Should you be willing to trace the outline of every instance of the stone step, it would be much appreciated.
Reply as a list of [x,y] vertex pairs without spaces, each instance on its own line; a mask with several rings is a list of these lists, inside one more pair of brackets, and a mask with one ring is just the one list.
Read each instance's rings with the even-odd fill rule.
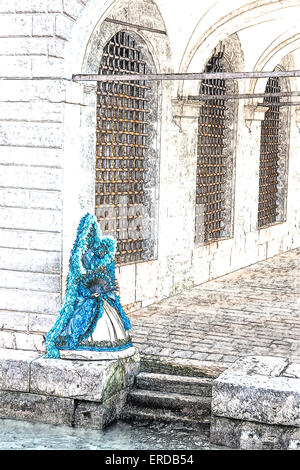
[[181,376],[166,374],[162,374],[150,372],[140,372],[136,377],[135,385],[137,389],[149,390],[167,392],[208,397],[211,397],[212,393],[212,387],[213,379],[209,378]]
[[187,360],[179,358],[173,358],[162,356],[142,354],[141,357],[141,372],[149,372],[172,375],[195,377],[217,378],[223,371],[227,369],[228,365],[217,363],[210,361]]
[[211,405],[211,397],[201,397],[193,395],[190,396],[176,393],[148,390],[144,390],[134,389],[128,394],[127,401],[128,405],[131,405],[135,407],[148,408],[155,410],[159,409],[162,410],[170,410],[175,412],[180,416],[186,416],[197,420],[210,417]]
[[176,429],[189,430],[197,430],[204,434],[209,435],[210,429],[210,417],[205,416],[197,419],[181,415],[172,410],[143,408],[127,404],[123,409],[121,417],[122,421],[128,421],[132,423],[138,422],[143,423],[151,422],[170,423],[172,424],[172,429]]

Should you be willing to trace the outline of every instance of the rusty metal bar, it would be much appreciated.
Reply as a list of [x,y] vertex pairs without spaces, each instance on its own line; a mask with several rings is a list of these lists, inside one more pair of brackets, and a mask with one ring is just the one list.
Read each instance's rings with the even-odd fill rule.
[[162,34],[166,35],[167,34],[166,31],[153,28],[141,25],[130,23],[118,20],[111,18],[106,18],[104,21],[120,25],[126,26],[140,30],[144,30],[160,34]]
[[[236,94],[228,94],[222,95],[222,99],[226,100],[243,99],[259,98],[272,97],[285,97],[300,96],[300,91],[288,91],[290,92],[270,93]],[[187,97],[179,97],[179,99],[190,101],[214,100],[215,98],[214,96],[210,96],[202,94],[203,95],[194,96],[190,95],[186,98]]]
[[76,74],[72,75],[73,81],[138,81],[173,80],[187,80],[232,79],[241,79],[283,77],[300,77],[300,70],[296,70],[292,71],[281,71],[259,72],[214,72],[192,73],[186,73],[144,74],[139,74],[135,73],[131,74],[115,74],[108,75],[100,74]]
[[[280,102],[276,103],[276,106],[281,106],[279,107],[286,106],[295,106],[299,105],[300,107],[300,101],[298,102]],[[271,103],[270,103],[259,103],[258,106],[268,106],[270,107],[275,105]]]

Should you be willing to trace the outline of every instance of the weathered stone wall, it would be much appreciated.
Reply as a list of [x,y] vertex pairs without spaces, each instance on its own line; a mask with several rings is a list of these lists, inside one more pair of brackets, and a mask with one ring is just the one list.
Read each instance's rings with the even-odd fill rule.
[[0,245],[1,280],[0,345],[7,348],[28,349],[42,349],[42,334],[50,314],[51,321],[60,304],[61,240],[62,207],[61,197],[63,170],[63,134],[64,108],[66,100],[66,86],[62,80],[52,80],[45,77],[61,77],[63,68],[62,47],[65,40],[61,24],[75,21],[69,15],[76,7],[67,4],[78,2],[66,2],[65,14],[62,10],[62,2],[52,1],[1,1],[0,33],[1,67],[1,98],[0,112],[1,214]]
[[[294,50],[299,40],[292,26],[300,3],[296,0],[259,0],[251,3],[241,0],[234,7],[227,2],[206,3],[157,0],[114,1],[110,0],[2,0],[0,6],[0,212],[0,347],[30,350],[43,350],[43,333],[52,326],[61,303],[67,272],[69,254],[79,217],[88,210],[93,212],[94,197],[95,87],[70,81],[72,73],[88,72],[96,63],[91,52],[94,39],[101,32],[118,30],[118,26],[103,22],[106,16],[167,31],[167,36],[143,30],[136,31],[146,43],[158,72],[201,71],[219,41],[234,36],[237,30],[244,62],[236,62],[238,68],[246,70],[270,70],[286,61],[293,68],[300,68],[299,55]],[[290,146],[286,221],[269,228],[257,231],[257,204],[260,122],[262,114],[250,112],[252,103],[239,102],[237,127],[233,223],[233,238],[205,246],[194,246],[194,223],[197,107],[183,105],[179,97],[199,93],[199,82],[162,82],[158,87],[159,111],[160,119],[157,131],[157,155],[160,172],[157,187],[158,198],[156,224],[157,257],[154,261],[123,266],[118,271],[122,303],[133,309],[179,292],[184,289],[248,265],[299,245],[299,222],[298,193],[300,136],[297,121],[300,117],[295,108],[291,109]],[[239,92],[264,91],[265,81],[238,81]],[[273,50],[270,44],[282,31],[282,42],[276,39]],[[262,29],[258,19],[271,20]],[[290,80],[291,89],[297,89],[298,80]]]
[[136,376],[140,369],[139,353],[134,348],[131,356],[117,359],[96,361],[84,360],[74,360],[46,359],[31,351],[17,351],[0,348],[0,417],[67,425],[72,426],[88,427],[100,429],[119,418],[129,390],[133,385]]
[[265,356],[245,356],[237,361],[214,381],[212,392],[212,406],[211,441],[214,443],[242,449],[286,449],[295,450],[300,448],[300,365],[289,361],[285,358]]

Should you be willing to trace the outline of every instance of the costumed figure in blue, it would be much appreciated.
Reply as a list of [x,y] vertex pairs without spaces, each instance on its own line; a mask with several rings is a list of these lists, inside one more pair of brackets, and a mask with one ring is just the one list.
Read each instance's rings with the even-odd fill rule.
[[117,241],[110,237],[103,237],[100,230],[96,217],[87,213],[81,220],[77,231],[77,235],[70,258],[66,293],[63,306],[54,325],[46,336],[46,345],[47,351],[46,358],[60,358],[60,350],[71,351],[104,351],[108,352],[121,351],[132,346],[129,330],[131,329],[130,321],[121,306],[117,291],[114,260]]

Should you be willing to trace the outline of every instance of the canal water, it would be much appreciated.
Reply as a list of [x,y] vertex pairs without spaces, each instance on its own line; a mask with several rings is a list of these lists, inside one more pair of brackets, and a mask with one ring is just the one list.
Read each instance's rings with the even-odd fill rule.
[[133,425],[129,423],[119,422],[111,425],[102,431],[68,427],[69,426],[36,423],[6,419],[0,419],[0,450],[195,450],[226,449],[222,447],[210,446],[208,437],[197,431],[188,431],[172,426],[160,423],[137,424]]

